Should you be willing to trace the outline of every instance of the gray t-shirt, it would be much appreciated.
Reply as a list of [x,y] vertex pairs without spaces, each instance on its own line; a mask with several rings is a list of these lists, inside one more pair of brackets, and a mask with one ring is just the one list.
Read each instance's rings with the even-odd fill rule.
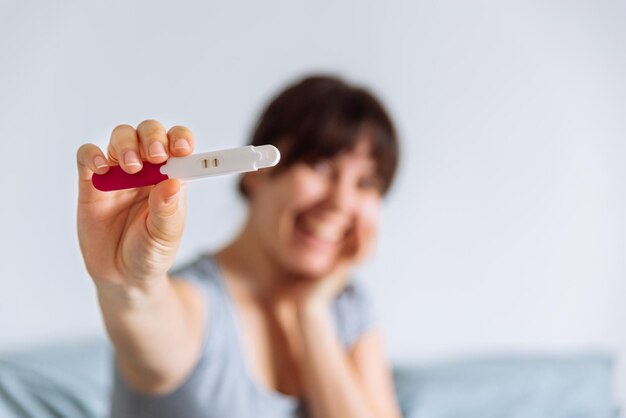
[[[139,393],[128,386],[121,376],[118,369],[114,368],[114,387],[112,401],[111,418],[252,418],[266,418],[308,417],[306,407],[300,399],[280,393],[260,385],[250,373],[244,355],[235,307],[225,287],[217,264],[211,255],[203,255],[194,261],[169,273],[172,277],[189,281],[197,286],[206,298],[209,310],[201,354],[197,363],[184,382],[171,392],[158,396]],[[351,282],[332,303],[332,314],[336,331],[344,346],[349,349],[359,336],[372,325],[371,307],[368,299],[360,288]]]

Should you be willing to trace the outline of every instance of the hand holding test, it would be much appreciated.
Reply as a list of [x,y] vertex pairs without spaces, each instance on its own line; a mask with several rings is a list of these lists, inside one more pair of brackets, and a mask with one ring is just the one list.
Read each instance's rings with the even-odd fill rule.
[[111,166],[105,174],[93,174],[92,183],[96,189],[103,191],[112,191],[154,185],[169,178],[188,179],[247,172],[274,166],[280,161],[280,151],[272,145],[251,146],[194,154],[184,157],[172,157],[163,163],[155,164],[144,161],[142,170],[134,174],[125,173],[120,166]]

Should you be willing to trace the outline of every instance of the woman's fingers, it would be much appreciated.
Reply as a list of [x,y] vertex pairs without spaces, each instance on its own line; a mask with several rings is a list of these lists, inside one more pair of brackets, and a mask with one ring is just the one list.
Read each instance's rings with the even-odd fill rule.
[[191,154],[193,151],[195,141],[193,135],[189,129],[183,126],[174,126],[169,130],[167,134],[169,142],[169,150],[171,155],[177,157],[182,157]]
[[96,194],[101,193],[92,186],[91,180],[93,173],[102,174],[106,173],[109,169],[109,163],[103,152],[94,144],[84,144],[77,150],[77,163],[79,182],[79,199],[82,201],[89,201]]
[[359,262],[364,260],[372,251],[375,243],[376,229],[371,225],[365,225],[358,229],[357,236],[358,245],[357,252],[355,257]]
[[120,125],[113,129],[108,147],[108,154],[111,160],[118,162],[124,171],[128,173],[133,174],[141,170],[143,166],[140,153],[138,139],[136,130],[131,125]]
[[195,141],[193,135],[189,129],[183,126],[174,126],[166,133],[165,129],[162,124],[154,120],[145,120],[138,125],[137,130],[129,125],[119,125],[112,132],[108,150],[109,159],[119,164],[125,172],[133,174],[142,169],[144,159],[152,163],[160,163],[166,161],[170,156],[181,157],[189,155],[193,152]]
[[167,149],[168,149],[168,138],[165,129],[162,124],[154,120],[145,120],[138,125],[137,129],[137,133],[140,144],[141,155],[150,162],[153,163],[160,163],[166,161],[169,156]]
[[79,179],[84,180],[91,180],[92,173],[105,174],[109,168],[109,164],[103,152],[95,144],[84,144],[77,150],[77,164],[79,172]]
[[376,238],[376,231],[375,224],[362,220],[354,225],[353,229],[349,235],[343,252],[343,259],[350,264],[361,262],[370,254],[374,246]]

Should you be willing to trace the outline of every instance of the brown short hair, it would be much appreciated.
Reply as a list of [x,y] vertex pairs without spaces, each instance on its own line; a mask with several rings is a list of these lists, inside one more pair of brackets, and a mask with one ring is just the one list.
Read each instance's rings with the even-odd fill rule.
[[[281,151],[281,160],[276,169],[276,173],[284,170],[299,161],[312,162],[330,158],[353,149],[361,137],[362,129],[367,129],[371,139],[371,155],[376,164],[381,186],[381,196],[387,192],[395,175],[399,154],[399,146],[394,126],[387,112],[377,98],[363,87],[349,85],[339,78],[331,76],[311,76],[289,86],[272,100],[262,113],[254,130],[250,144],[254,146],[268,144],[275,145]],[[245,197],[247,193],[241,180],[238,188]]]

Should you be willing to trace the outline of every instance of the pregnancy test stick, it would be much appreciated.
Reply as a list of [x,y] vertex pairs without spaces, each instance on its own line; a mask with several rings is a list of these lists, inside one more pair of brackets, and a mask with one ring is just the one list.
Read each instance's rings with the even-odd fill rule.
[[163,163],[155,164],[144,161],[142,170],[134,174],[130,174],[123,171],[120,166],[111,166],[105,174],[93,174],[92,183],[97,190],[106,191],[119,190],[154,185],[169,178],[188,179],[247,172],[274,166],[280,161],[280,151],[272,145],[251,146],[194,154],[184,157],[172,157]]

